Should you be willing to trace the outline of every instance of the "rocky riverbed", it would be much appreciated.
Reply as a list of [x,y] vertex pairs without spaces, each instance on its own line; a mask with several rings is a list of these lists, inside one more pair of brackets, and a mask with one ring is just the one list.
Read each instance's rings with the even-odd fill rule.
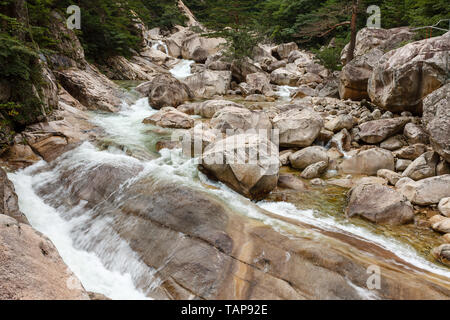
[[[0,298],[86,299],[91,298],[137,299],[449,299],[450,295],[450,232],[449,97],[450,89],[445,68],[449,50],[449,35],[413,42],[411,29],[380,30],[364,29],[358,33],[355,58],[339,74],[322,67],[313,56],[293,43],[257,46],[253,59],[228,62],[220,48],[223,39],[204,38],[189,28],[179,27],[169,33],[141,28],[148,45],[131,59],[116,57],[103,67],[89,64],[75,35],[56,19],[55,27],[72,39],[65,49],[75,53],[69,56],[53,55],[49,70],[59,108],[44,122],[32,125],[16,135],[13,145],[1,157],[8,174],[1,170],[3,201],[0,216],[0,245],[4,254],[0,256]],[[257,154],[257,163],[234,163],[229,159],[236,154]],[[367,284],[373,266],[380,270],[381,285],[374,289]],[[277,137],[251,134],[248,130],[278,133]],[[219,157],[227,161],[212,164],[209,160]],[[192,17],[192,25],[203,27]]]

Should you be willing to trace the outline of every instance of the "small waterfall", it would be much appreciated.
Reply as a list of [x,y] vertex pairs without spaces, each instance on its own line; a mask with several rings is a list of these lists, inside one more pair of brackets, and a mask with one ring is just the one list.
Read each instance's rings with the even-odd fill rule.
[[182,60],[174,66],[170,71],[172,75],[176,78],[181,80],[186,78],[192,75],[191,69],[191,65],[195,62],[191,60]]
[[297,88],[295,87],[285,85],[283,86],[277,86],[277,91],[274,92],[282,99],[285,100],[289,100],[292,94]]
[[165,51],[164,53],[168,55],[169,55],[168,47],[167,47],[166,43],[165,43],[161,40],[153,40],[152,43],[152,48],[156,50],[158,50],[158,46],[163,46],[163,47]]
[[[146,273],[151,276],[154,272],[141,262],[125,241],[121,240],[109,226],[109,220],[95,220],[93,216],[94,212],[85,208],[83,202],[72,208],[53,207],[47,204],[45,200],[36,194],[35,186],[55,183],[59,174],[60,165],[53,170],[35,173],[47,165],[43,161],[24,170],[8,175],[14,184],[19,198],[20,209],[25,213],[32,226],[52,240],[63,260],[81,281],[86,290],[103,294],[112,299],[148,299],[142,290],[137,289],[134,279],[138,275]],[[66,158],[62,166],[73,165],[73,161],[78,160],[94,151],[93,147],[86,144],[76,150]],[[90,232],[85,232],[81,227],[87,224],[92,224]],[[93,244],[99,244],[95,250],[91,250]],[[103,241],[97,242],[100,235]]]

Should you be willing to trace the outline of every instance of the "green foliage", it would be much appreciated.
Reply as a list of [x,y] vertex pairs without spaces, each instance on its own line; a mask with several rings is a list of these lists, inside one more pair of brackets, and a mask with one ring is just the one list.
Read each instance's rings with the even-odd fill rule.
[[225,46],[225,55],[228,60],[240,60],[246,57],[252,57],[254,48],[265,39],[263,36],[252,28],[243,26],[245,27],[235,28],[237,29],[227,28],[219,32],[212,33],[208,36],[215,37],[220,37],[224,38],[228,41]]
[[0,113],[8,115],[10,117],[15,117],[19,115],[19,112],[21,108],[21,105],[16,103],[17,102],[7,102],[5,103],[1,103],[0,106]]
[[216,30],[220,30],[226,27],[249,26],[253,25],[259,16],[260,12],[259,6],[260,0],[189,0],[184,2],[194,12],[195,16],[209,28]]
[[328,47],[323,47],[320,49],[311,49],[313,53],[315,53],[316,57],[320,62],[323,65],[327,68],[334,71],[337,70],[342,70],[342,64],[340,59],[342,50],[349,41],[349,37],[344,38],[335,38],[334,46]]
[[[239,19],[240,25],[251,26],[256,24],[264,28],[265,33],[277,42],[286,42],[295,41],[307,47],[315,47],[326,44],[334,37],[345,38],[350,31],[348,24],[335,27],[341,23],[350,20],[352,0],[267,0],[253,1],[249,0],[237,1],[207,0],[185,0],[186,5],[188,5],[197,17],[209,27],[215,29],[220,29],[226,26],[232,26],[237,23],[232,18],[236,6],[239,16],[244,18]],[[409,25],[417,27],[433,25],[441,19],[450,19],[450,2],[446,0],[360,0],[359,12],[357,24],[359,29],[364,27],[369,16],[366,10],[370,5],[378,5],[381,10],[381,27],[390,28]],[[331,61],[333,56],[332,51],[338,50],[329,50],[322,54],[324,59]],[[429,37],[429,31],[422,31],[419,38]],[[448,21],[441,24],[440,26],[448,29],[449,25]],[[433,31],[432,36],[440,35],[444,32]]]
[[8,35],[8,34],[2,32],[0,35],[0,64],[2,67],[0,70],[0,78],[13,80],[16,79],[36,81],[39,78],[40,68],[37,62],[38,56],[34,50],[27,46],[17,39]]
[[[121,55],[128,57],[132,54],[130,50],[139,50],[142,40],[134,25],[136,18],[133,14],[127,1],[121,0],[110,2],[112,1],[100,0],[96,1],[88,0],[80,0],[76,3],[81,9],[81,29],[78,35],[85,50],[86,55],[89,59],[101,62],[110,56]],[[57,8],[65,12],[66,8],[74,2],[70,0],[58,1]]]
[[176,25],[184,25],[186,18],[184,15],[182,15],[177,5],[177,1],[173,0],[141,0],[141,6],[139,3],[135,3],[134,6],[143,10],[143,11],[140,10],[136,11],[139,15],[139,16],[149,28],[159,27],[163,29],[168,29]]
[[9,119],[13,126],[20,126],[32,123],[41,113],[41,107],[42,103],[39,98],[35,93],[36,90],[40,91],[40,87],[42,80],[42,73],[38,55],[36,51],[19,40],[2,32],[0,35],[0,63],[3,67],[0,70],[0,78],[10,86],[11,92],[10,100],[0,105],[0,112],[4,119]]

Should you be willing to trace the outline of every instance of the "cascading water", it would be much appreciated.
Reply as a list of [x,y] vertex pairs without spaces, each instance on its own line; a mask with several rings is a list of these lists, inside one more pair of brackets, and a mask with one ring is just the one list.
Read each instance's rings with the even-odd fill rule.
[[278,86],[276,91],[275,92],[281,99],[285,100],[289,100],[292,94],[297,88],[295,87],[284,85],[286,86]]
[[181,80],[186,78],[192,75],[191,69],[191,65],[195,62],[191,60],[182,60],[174,66],[170,71],[172,75],[176,78]]
[[[188,188],[201,190],[227,203],[229,207],[245,216],[262,222],[280,231],[289,225],[286,221],[266,215],[259,207],[280,217],[285,217],[310,224],[319,228],[348,235],[368,242],[377,244],[409,263],[429,272],[448,277],[450,272],[446,268],[428,261],[407,244],[377,233],[360,226],[353,225],[350,221],[337,219],[313,210],[299,210],[293,203],[261,201],[256,205],[228,188],[221,183],[211,181],[198,171],[195,159],[183,158],[181,150],[161,150],[159,158],[152,160],[138,160],[112,145],[108,148],[101,150],[90,143],[86,142],[77,148],[65,154],[51,164],[40,162],[28,168],[8,175],[15,185],[20,201],[20,208],[27,216],[33,226],[52,240],[66,263],[80,279],[87,290],[101,293],[115,299],[141,299],[152,297],[160,282],[156,275],[157,271],[147,266],[113,227],[115,222],[114,216],[102,211],[109,206],[89,207],[85,201],[71,202],[71,195],[75,192],[82,192],[78,186],[83,185],[89,174],[103,166],[123,169],[126,177],[117,189],[108,204],[112,208],[118,206],[125,195],[121,191],[143,178],[149,176],[157,180],[168,182]],[[141,123],[143,119],[154,113],[146,98],[137,100],[133,105],[124,104],[121,111],[115,114],[95,113],[91,121],[105,130],[108,139],[120,146],[125,146],[130,149],[142,148],[150,150],[158,139],[158,135],[149,131],[149,127]],[[179,75],[193,62],[182,61],[178,70],[171,71]],[[41,195],[39,190],[52,186],[52,193]],[[66,183],[65,172],[72,172],[73,180]],[[361,298],[376,298],[376,297],[361,291]],[[210,185],[215,188],[209,188],[204,185]],[[130,175],[126,172],[137,172]]]
[[167,44],[160,40],[155,40],[153,41],[152,42],[152,48],[158,50],[158,46],[162,46],[163,47],[165,51],[164,53],[168,55],[169,54]]
[[[146,295],[134,285],[132,273],[136,274],[136,270],[148,268],[139,261],[124,241],[114,235],[112,231],[105,232],[108,228],[108,221],[98,221],[89,234],[81,232],[77,228],[91,220],[92,211],[84,208],[82,203],[73,208],[55,208],[47,204],[45,200],[37,195],[34,188],[42,184],[52,183],[58,174],[58,169],[41,173],[35,173],[46,166],[46,162],[40,162],[22,171],[8,175],[14,184],[18,195],[20,208],[26,215],[32,226],[50,238],[65,262],[81,281],[86,290],[103,294],[113,299],[147,299]],[[102,248],[102,253],[86,250],[90,242],[94,243],[99,234],[114,247],[113,251]],[[66,164],[72,165],[74,161],[78,161],[83,154],[96,152],[93,147],[85,144],[66,157]],[[97,156],[107,154],[98,152],[93,158],[100,160]],[[151,275],[153,270],[148,270]]]

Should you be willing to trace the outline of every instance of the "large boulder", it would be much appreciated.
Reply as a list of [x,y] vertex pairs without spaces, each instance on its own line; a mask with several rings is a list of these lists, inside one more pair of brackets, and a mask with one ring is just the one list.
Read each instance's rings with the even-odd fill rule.
[[425,98],[423,104],[423,121],[430,136],[430,139],[433,149],[441,155],[446,161],[450,163],[450,83],[448,83]]
[[335,133],[340,131],[344,129],[349,130],[353,129],[353,117],[350,115],[346,114],[342,114],[333,118],[325,123],[325,129],[326,129]]
[[256,134],[240,134],[217,141],[207,147],[201,158],[201,163],[198,168],[210,177],[218,180],[224,183],[237,192],[251,199],[257,200],[261,200],[277,186],[279,168],[278,147],[268,140]]
[[231,68],[231,63],[227,61],[223,51],[220,51],[210,56],[209,55],[205,63],[205,67],[208,69],[219,71],[229,71]]
[[183,42],[181,50],[181,54],[184,59],[197,61],[195,62],[200,63],[204,63],[210,55],[217,53],[226,42],[226,40],[222,38],[214,38],[202,37],[197,34],[192,35],[187,37]]
[[396,225],[408,223],[412,221],[414,216],[414,210],[407,198],[400,193],[389,187],[378,184],[362,184],[351,189],[348,195],[348,205],[346,211],[347,216],[352,217],[356,215],[363,217],[372,222],[379,224],[391,224]]
[[436,167],[439,162],[439,158],[438,154],[433,151],[431,152],[427,152],[423,154],[412,162],[404,171],[402,175],[404,177],[408,177],[414,180],[419,180],[431,177],[436,176]]
[[373,148],[366,150],[359,150],[356,154],[351,157],[346,159],[341,163],[340,168],[344,173],[357,174],[376,175],[379,169],[387,169],[393,171],[395,170],[395,160],[391,152],[387,150],[379,148]]
[[272,72],[270,77],[271,81],[271,83],[278,85],[283,85],[296,86],[297,83],[302,76],[302,73],[298,72],[298,71],[285,68],[278,68]]
[[438,204],[443,198],[450,197],[450,174],[427,178],[417,181],[415,181],[409,178],[405,177],[399,180],[396,185],[397,190],[404,194],[413,204],[422,205],[427,205]]
[[393,152],[394,156],[399,159],[415,160],[416,159],[421,155],[427,151],[427,146],[423,144],[419,143],[418,144],[414,144],[409,146],[406,146],[400,149]]
[[158,109],[169,106],[176,107],[180,105],[187,100],[192,97],[192,93],[188,86],[171,75],[167,74],[159,74],[150,81],[141,85],[136,88],[139,92],[147,96],[151,107]]
[[262,94],[266,96],[274,96],[275,94],[270,83],[270,81],[268,77],[265,73],[255,73],[247,75],[246,80],[247,85],[248,83],[249,89],[249,93],[252,94]]
[[292,52],[298,50],[298,46],[295,42],[292,42],[288,43],[284,43],[279,45],[273,49],[272,48],[272,53],[273,55],[281,60],[285,59],[289,59],[288,58],[291,53]]
[[410,111],[416,113],[422,113],[422,100],[429,94],[440,87],[445,83],[447,76],[447,55],[450,50],[450,32],[442,36],[415,42],[406,45],[398,49],[390,51],[382,57],[373,71],[368,84],[368,93],[373,103],[386,110],[394,112]]
[[313,147],[308,147],[291,154],[290,153],[289,160],[292,167],[298,169],[302,170],[313,164],[320,162],[325,162],[328,166],[329,158],[326,149],[322,147],[318,146],[311,146]]
[[439,221],[434,222],[431,226],[434,231],[439,232],[446,234],[446,233],[450,233],[450,218],[446,217],[441,217],[441,215]]
[[206,69],[204,71],[194,74],[188,77],[183,80],[191,90],[195,97],[200,98],[210,98],[216,95],[225,95],[230,88],[231,78],[231,71],[217,71]]
[[258,131],[263,130],[270,140],[270,131],[272,128],[272,124],[266,112],[260,111],[251,111],[245,108],[233,107],[226,107],[217,111],[212,118],[210,123],[213,129],[216,129],[223,133],[227,133],[227,135],[231,135],[239,133],[243,133],[248,130],[255,130],[255,134]]
[[405,126],[403,134],[406,138],[409,144],[414,144],[418,143],[427,144],[429,143],[429,137],[428,135],[422,127],[416,124],[412,123],[409,123],[405,125]]
[[59,255],[57,250],[50,240],[27,224],[20,223],[16,220],[8,216],[0,214],[0,300],[88,300],[89,296],[77,278],[67,266]]
[[249,57],[243,59],[237,60],[233,60],[231,67],[232,75],[235,80],[239,83],[247,81],[246,80],[247,75],[255,73],[263,73],[265,72],[250,59]]
[[[375,28],[364,28],[358,31],[356,38],[354,54],[355,58],[369,53],[372,49],[377,48],[382,49],[386,52],[393,49],[401,42],[411,39],[415,34],[407,27],[402,27],[398,28],[389,29]],[[349,43],[347,44],[341,52],[341,62],[345,65],[346,63]]]
[[253,58],[255,62],[262,64],[267,63],[267,65],[269,65],[278,61],[272,54],[272,46],[267,44],[259,44],[253,48]]
[[182,50],[183,44],[186,39],[187,38],[193,34],[194,33],[187,28],[181,28],[181,30],[180,30],[164,40],[164,42],[166,45],[168,50],[168,54],[173,57],[176,58],[181,58],[182,56]]
[[385,53],[395,48],[403,42],[413,39],[414,34],[409,28],[402,28],[386,29],[364,28],[359,31],[356,38],[356,42],[354,54],[354,59],[348,63],[345,62],[348,48],[348,44],[343,51],[341,59],[345,65],[340,75],[339,92],[341,99],[347,99],[358,100],[367,99],[369,96],[367,91],[368,81],[374,68]]
[[273,128],[279,130],[279,136],[280,146],[285,147],[307,147],[311,145],[318,136],[324,125],[323,120],[320,115],[311,109],[306,108],[302,110],[293,109],[283,112],[273,118]]
[[194,125],[194,120],[188,115],[172,107],[164,107],[157,112],[153,115],[143,120],[143,123],[150,124],[158,126],[167,128],[186,129],[192,128]]
[[160,50],[155,47],[147,47],[142,51],[140,53],[140,57],[144,59],[149,62],[149,64],[157,65],[161,68],[165,65],[167,65],[175,61],[174,58],[164,52]]
[[204,102],[195,106],[194,114],[199,115],[204,118],[211,118],[220,110],[227,107],[240,108],[246,108],[242,105],[228,100],[208,100]]
[[370,121],[363,123],[359,126],[359,135],[360,139],[367,143],[374,144],[379,143],[403,130],[404,126],[411,120],[405,117],[399,117],[401,118],[383,119]]
[[374,68],[384,53],[381,49],[374,49],[364,55],[355,57],[351,62],[344,66],[340,74],[339,89],[339,94],[341,99],[346,99],[357,100],[368,99],[369,97],[367,90],[368,81]]

